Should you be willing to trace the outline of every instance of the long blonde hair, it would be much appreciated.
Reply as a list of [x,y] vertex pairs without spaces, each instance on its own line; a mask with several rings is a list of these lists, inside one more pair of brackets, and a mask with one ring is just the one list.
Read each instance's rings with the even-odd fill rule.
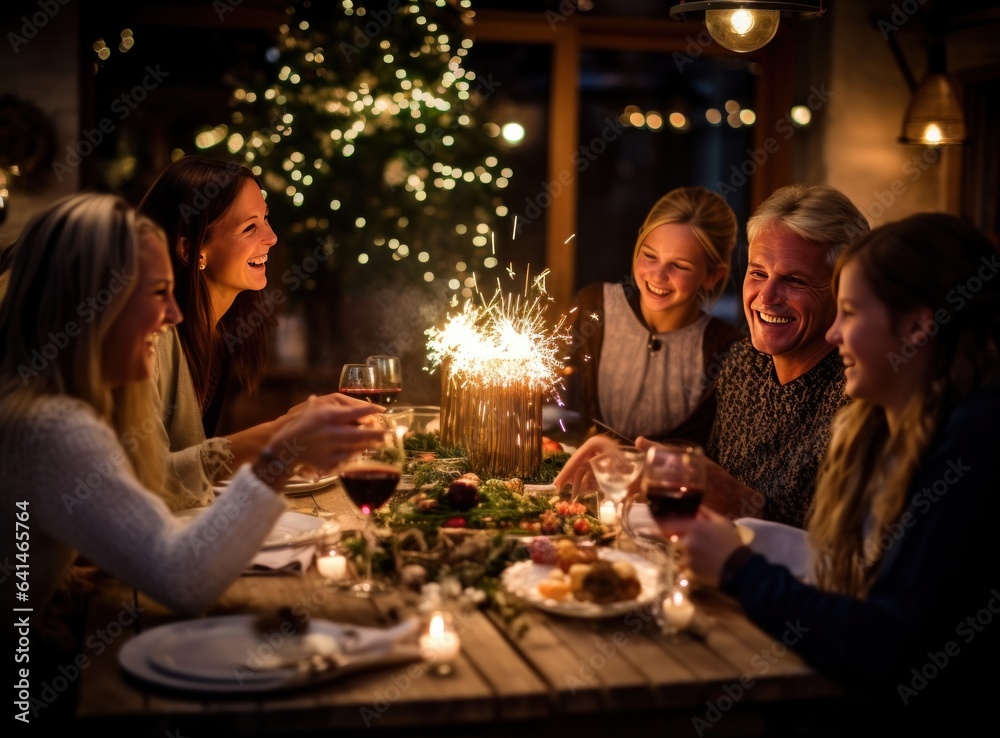
[[[898,429],[890,434],[883,407],[861,399],[855,400],[836,417],[831,443],[818,478],[817,489],[808,518],[808,534],[817,554],[816,573],[818,584],[828,590],[864,597],[878,572],[879,565],[908,499],[909,487],[938,428],[959,401],[997,373],[1000,354],[1000,277],[986,282],[978,274],[984,263],[994,263],[1000,251],[985,235],[961,219],[947,214],[919,214],[875,229],[870,235],[845,248],[836,265],[832,284],[836,293],[843,267],[851,261],[859,266],[864,279],[898,325],[900,316],[918,308],[931,308],[936,320],[928,327],[929,341],[917,350],[931,352],[924,392],[915,394],[903,410]],[[967,300],[957,288],[974,279],[983,286]],[[895,359],[890,353],[886,361],[906,360],[901,352]]]
[[733,211],[721,196],[703,187],[685,187],[672,190],[658,200],[651,209],[639,231],[632,258],[633,269],[642,244],[651,232],[662,225],[677,223],[686,225],[692,230],[705,256],[709,274],[721,268],[725,270],[722,276],[711,290],[702,290],[700,297],[704,303],[713,302],[723,294],[731,269],[731,256],[737,240],[737,220]]
[[12,247],[12,260],[0,286],[0,455],[7,454],[22,422],[35,402],[48,395],[67,395],[85,402],[117,432],[140,482],[157,493],[163,488],[166,449],[149,429],[148,419],[155,417],[153,394],[147,382],[130,383],[113,390],[103,377],[102,342],[136,286],[139,238],[150,232],[166,241],[163,231],[146,218],[137,218],[133,209],[121,198],[104,194],[82,194],[65,197],[33,217]]

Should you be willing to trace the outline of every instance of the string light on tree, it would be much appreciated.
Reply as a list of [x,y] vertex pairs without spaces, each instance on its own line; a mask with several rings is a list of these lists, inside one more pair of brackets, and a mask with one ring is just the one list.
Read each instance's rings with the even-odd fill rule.
[[[491,255],[478,227],[484,223],[488,232],[505,212],[502,195],[513,173],[499,162],[499,142],[487,134],[479,106],[493,89],[463,65],[473,42],[467,37],[472,4],[464,0],[401,0],[382,2],[301,0],[287,4],[275,47],[253,78],[235,81],[230,122],[207,128],[198,145],[221,146],[245,160],[264,180],[272,216],[281,226],[291,260],[312,251],[317,237],[334,237],[334,258],[323,262],[331,280],[347,269],[390,267],[413,281],[447,279],[452,265],[460,258],[481,274],[489,269],[484,260]],[[317,274],[315,287],[323,287],[323,275]],[[454,225],[467,225],[461,233]]]

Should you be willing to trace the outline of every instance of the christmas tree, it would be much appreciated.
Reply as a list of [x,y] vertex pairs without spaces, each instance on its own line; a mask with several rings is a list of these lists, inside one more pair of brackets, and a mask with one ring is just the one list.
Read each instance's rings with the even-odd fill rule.
[[392,0],[385,2],[342,0],[338,2],[292,2],[285,8],[286,20],[279,27],[277,45],[251,79],[235,80],[231,123],[200,134],[202,148],[215,142],[246,162],[264,181],[272,222],[287,250],[286,284],[301,297],[389,281],[412,288],[416,284],[443,309],[472,294],[474,273],[480,280],[497,267],[491,232],[506,212],[501,194],[513,172],[501,165],[497,126],[477,120],[480,105],[492,89],[461,64],[469,49],[470,0]]

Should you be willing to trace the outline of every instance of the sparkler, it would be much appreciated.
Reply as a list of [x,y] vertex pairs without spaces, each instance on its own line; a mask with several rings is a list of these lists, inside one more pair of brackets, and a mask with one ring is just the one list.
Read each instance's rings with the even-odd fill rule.
[[487,301],[479,292],[467,301],[460,312],[448,318],[443,328],[427,329],[430,368],[442,367],[442,442],[467,448],[473,468],[482,475],[530,477],[537,473],[541,460],[541,413],[543,396],[555,393],[561,385],[561,347],[569,341],[565,315],[551,329],[545,316],[550,299],[545,289],[546,269],[532,280],[526,274],[524,292],[520,294],[504,293],[499,283],[495,295]]

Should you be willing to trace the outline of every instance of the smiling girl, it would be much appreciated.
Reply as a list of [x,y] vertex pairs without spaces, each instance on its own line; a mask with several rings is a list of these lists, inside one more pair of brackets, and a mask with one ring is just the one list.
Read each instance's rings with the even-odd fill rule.
[[[785,566],[743,547],[729,520],[703,507],[697,520],[662,524],[664,534],[683,536],[682,566],[689,566],[700,581],[733,596],[760,627],[779,638],[789,622],[805,624],[809,633],[792,646],[811,664],[857,689],[856,697],[877,701],[880,715],[927,728],[926,719],[947,719],[949,734],[963,734],[960,723],[979,719],[974,710],[954,710],[955,705],[981,705],[994,698],[995,682],[980,676],[993,666],[1000,644],[1000,629],[988,623],[1000,609],[1000,577],[995,563],[1000,394],[1000,286],[994,271],[1000,251],[982,232],[955,216],[928,212],[882,226],[842,252],[832,278],[838,313],[826,337],[839,351],[846,369],[846,392],[854,399],[837,417],[808,520],[809,539],[816,561],[813,586],[798,581]],[[965,302],[953,299],[962,288],[973,297]],[[905,732],[893,721],[893,734]]]
[[737,234],[736,215],[719,195],[698,186],[674,189],[654,205],[640,229],[633,254],[631,283],[598,283],[582,289],[575,298],[572,332],[574,348],[569,364],[579,376],[582,411],[586,422],[600,421],[628,437],[662,438],[676,433],[704,444],[711,426],[711,403],[701,403],[711,390],[712,366],[718,367],[729,344],[739,336],[735,327],[704,312],[724,291]]

